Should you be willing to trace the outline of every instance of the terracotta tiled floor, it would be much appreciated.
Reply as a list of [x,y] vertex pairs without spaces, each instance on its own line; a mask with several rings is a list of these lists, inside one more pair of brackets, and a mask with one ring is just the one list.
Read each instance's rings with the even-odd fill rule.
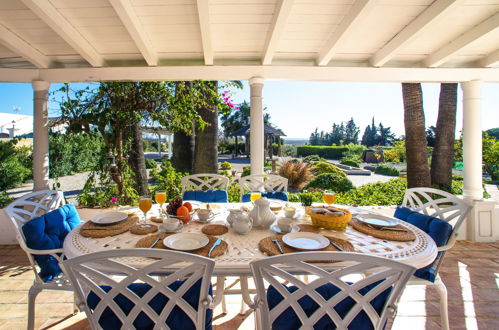
[[[467,241],[460,241],[447,255],[440,273],[448,289],[449,299],[449,309],[451,329],[499,329],[499,244],[472,243]],[[18,246],[0,246],[0,329],[22,329],[26,327],[27,309],[27,291],[33,279],[33,275],[23,251]],[[438,295],[434,290],[416,286],[406,288],[399,305],[398,313],[392,329],[440,329],[439,304]],[[88,324],[83,313],[72,316],[72,294],[63,292],[41,292],[37,299],[36,310],[36,328],[56,329],[88,329]],[[239,316],[240,296],[231,296],[227,299],[229,314],[216,320],[215,324],[219,325],[214,329],[254,329],[253,316],[247,313],[249,317]],[[214,315],[221,314],[217,308]]]

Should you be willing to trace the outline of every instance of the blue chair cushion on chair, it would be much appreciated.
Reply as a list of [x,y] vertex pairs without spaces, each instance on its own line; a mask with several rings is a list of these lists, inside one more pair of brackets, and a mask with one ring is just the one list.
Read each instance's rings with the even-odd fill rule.
[[227,191],[223,190],[207,190],[205,191],[185,191],[183,195],[183,200],[193,200],[201,202],[210,203],[228,203],[228,195]]
[[[26,241],[27,246],[32,249],[39,250],[59,249],[63,247],[63,243],[65,238],[70,231],[80,224],[80,219],[75,207],[73,204],[67,204],[55,210],[33,219],[24,224],[22,228]],[[41,270],[39,274],[42,279],[47,282],[53,279],[53,277],[61,273],[61,270],[56,259],[52,256],[48,255],[34,255],[34,258]]]
[[[277,199],[285,201],[288,201],[288,195],[286,192],[282,191],[278,192],[263,192],[261,193],[262,197],[265,197],[271,199]],[[251,193],[247,193],[242,196],[242,202],[249,202]]]
[[[289,307],[276,318],[272,325],[272,330],[284,330],[299,329],[302,325],[299,318],[293,309]],[[365,312],[361,310],[348,326],[349,329],[374,329],[369,318]],[[317,309],[322,308],[316,301],[307,295],[297,300],[299,304],[307,316],[311,316]],[[340,317],[344,318],[349,311],[355,306],[356,302],[351,297],[347,297],[333,307]],[[380,316],[392,288],[390,287],[371,300],[371,304]],[[326,301],[338,293],[340,289],[330,283],[317,287],[315,291],[322,296]],[[270,311],[283,300],[282,296],[273,286],[269,286],[267,293],[267,300]],[[315,330],[335,329],[334,324],[326,313],[314,326]],[[379,281],[365,287],[357,291],[364,296],[383,281]],[[294,292],[299,289],[295,286],[283,286],[290,292]]]
[[[442,246],[446,244],[451,234],[453,229],[451,225],[445,221],[428,215],[413,211],[408,208],[399,206],[396,210],[394,216],[399,219],[410,223],[427,233],[435,242],[438,247]],[[434,282],[436,277],[434,265],[434,261],[433,263],[423,268],[417,270],[414,275],[418,277],[429,281]],[[439,253],[436,259],[440,257],[442,253]]]
[[[195,329],[195,324],[179,306],[175,306],[167,318],[166,323],[170,329],[183,329],[181,330]],[[107,306],[99,319],[100,326],[104,329],[121,329],[122,323],[112,310]],[[188,289],[182,297],[182,298],[197,311],[201,284],[201,280],[199,280]],[[155,324],[144,312],[139,312],[133,323],[135,329],[152,329]],[[169,300],[169,299],[159,292],[147,304],[159,315]],[[126,316],[130,313],[135,304],[122,294],[119,294],[113,299]],[[132,283],[127,288],[141,298],[150,290],[151,286],[146,283]],[[88,307],[92,310],[96,309],[101,300],[98,295],[91,291],[87,298]],[[212,316],[213,310],[207,309],[206,314],[205,329],[212,330]],[[185,282],[180,280],[174,282],[168,286],[171,290],[175,291]],[[109,292],[112,288],[109,286],[100,286],[105,292]],[[212,296],[212,288],[210,284],[209,292]]]

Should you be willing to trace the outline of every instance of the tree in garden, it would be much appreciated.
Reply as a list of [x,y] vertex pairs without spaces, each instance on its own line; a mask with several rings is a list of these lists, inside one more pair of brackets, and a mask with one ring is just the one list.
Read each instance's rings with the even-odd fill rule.
[[351,118],[347,123],[345,126],[345,137],[343,145],[344,144],[350,144],[348,143],[358,144],[358,138],[360,131],[359,127],[356,125],[353,118]]
[[442,83],[440,91],[438,116],[437,121],[436,132],[431,164],[431,181],[432,185],[436,185],[444,189],[450,189],[452,182],[452,169],[454,162],[454,146],[456,122],[457,98],[457,93],[458,83]]
[[406,140],[407,176],[408,187],[429,187],[431,183],[430,178],[430,173],[426,151],[427,143],[425,133],[425,127],[421,83],[402,83],[402,87],[404,107],[404,120]]
[[482,138],[482,158],[484,165],[484,169],[486,173],[490,176],[492,180],[497,181],[499,178],[499,141],[494,137],[489,136],[485,131]]
[[374,146],[376,143],[376,139],[377,129],[375,125],[374,116],[372,119],[372,124],[367,126],[364,132],[361,142],[361,144],[369,147],[370,146]]
[[316,128],[314,132],[310,134],[309,143],[310,145],[315,146],[319,145],[320,141],[319,137],[318,128]]
[[395,138],[395,134],[391,132],[391,128],[389,127],[384,127],[382,123],[380,121],[378,129],[378,133],[375,138],[376,144],[381,146],[385,146],[390,145],[394,142]]
[[224,113],[221,117],[221,126],[223,129],[225,137],[229,137],[234,132],[244,127],[249,125],[250,121],[250,104],[246,101],[242,101],[244,102],[240,104],[232,111]]
[[342,121],[340,125],[333,123],[332,130],[330,136],[330,140],[331,144],[340,145],[344,144],[345,138],[346,140],[345,131],[345,127]]
[[425,132],[426,132],[427,145],[431,147],[434,147],[435,145],[436,136],[437,132],[437,128],[435,126],[431,126],[427,128]]

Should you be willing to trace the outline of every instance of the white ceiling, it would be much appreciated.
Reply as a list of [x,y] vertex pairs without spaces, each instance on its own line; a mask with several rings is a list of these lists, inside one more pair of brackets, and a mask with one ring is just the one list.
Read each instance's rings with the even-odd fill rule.
[[0,0],[0,68],[37,69],[85,68],[142,67],[205,66],[306,67],[455,68],[499,68],[499,0],[242,0]]

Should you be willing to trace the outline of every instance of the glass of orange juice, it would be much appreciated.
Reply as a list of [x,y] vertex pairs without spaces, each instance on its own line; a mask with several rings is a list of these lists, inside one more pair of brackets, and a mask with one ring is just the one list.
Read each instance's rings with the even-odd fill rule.
[[150,196],[141,196],[139,202],[139,208],[144,214],[144,220],[142,220],[139,226],[142,227],[147,227],[146,222],[147,216],[147,212],[151,209],[152,205],[152,200]]
[[329,205],[334,204],[336,201],[336,193],[334,192],[327,191],[323,193],[323,201]]
[[155,200],[159,205],[160,203],[160,208],[159,213],[161,216],[162,212],[162,207],[163,205],[166,201],[166,191],[156,191],[155,194]]
[[250,196],[250,200],[253,202],[258,199],[262,197],[261,193],[259,192],[251,192]]

